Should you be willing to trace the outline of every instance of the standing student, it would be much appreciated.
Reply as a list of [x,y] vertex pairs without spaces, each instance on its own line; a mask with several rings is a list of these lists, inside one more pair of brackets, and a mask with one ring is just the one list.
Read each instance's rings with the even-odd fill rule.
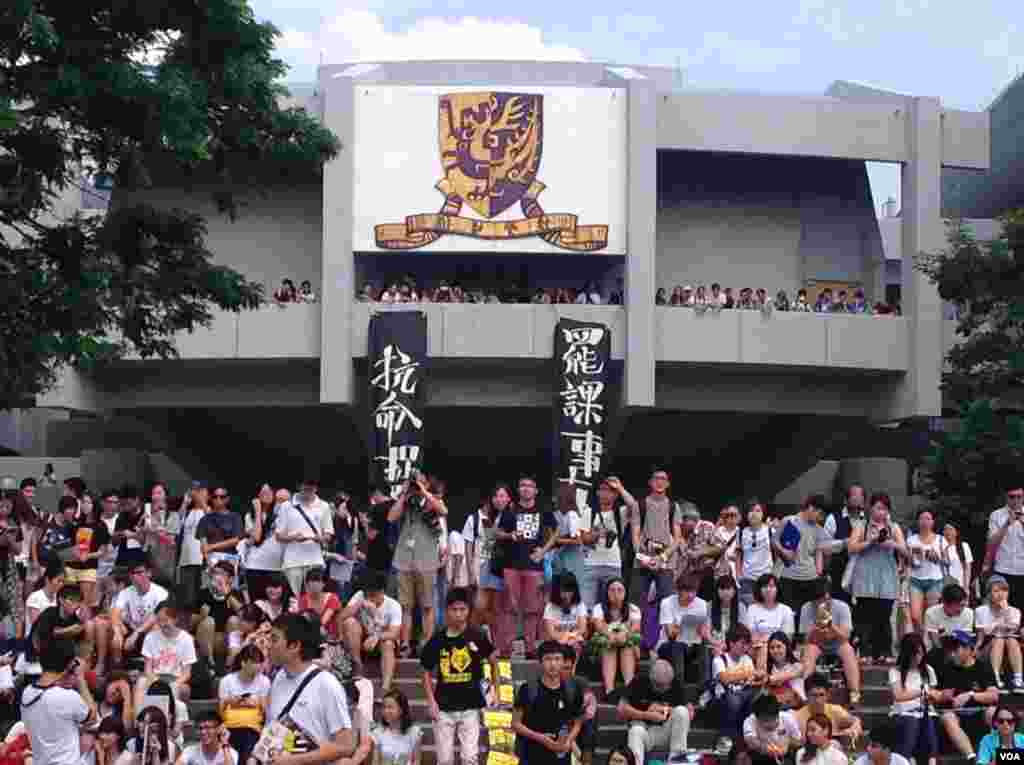
[[568,765],[573,745],[582,728],[583,700],[580,688],[572,679],[564,682],[562,675],[564,658],[563,647],[554,641],[545,641],[538,649],[541,666],[541,675],[537,680],[525,683],[518,689],[513,712],[512,730],[516,735],[517,754],[521,762],[531,765]]
[[191,608],[195,606],[202,583],[203,559],[201,544],[196,534],[200,521],[207,512],[208,492],[204,483],[196,481],[192,485],[191,491],[184,497],[180,513],[182,517],[177,536],[178,559],[177,564],[178,576],[177,580],[179,596],[186,607]]
[[445,627],[437,632],[424,646],[421,652],[422,679],[431,716],[434,721],[439,765],[452,765],[454,761],[454,742],[458,739],[463,765],[475,765],[479,748],[480,712],[487,704],[481,688],[484,677],[484,662],[490,662],[492,682],[498,678],[498,668],[493,646],[484,633],[469,624],[471,607],[469,590],[457,586],[447,594]]
[[282,514],[281,505],[288,501],[287,491],[279,492],[277,497],[269,485],[263,484],[252,502],[253,513],[245,518],[251,519],[251,526],[248,530],[249,541],[247,554],[245,559],[246,581],[250,601],[255,602],[265,598],[267,586],[272,577],[281,572],[284,551],[274,532]]

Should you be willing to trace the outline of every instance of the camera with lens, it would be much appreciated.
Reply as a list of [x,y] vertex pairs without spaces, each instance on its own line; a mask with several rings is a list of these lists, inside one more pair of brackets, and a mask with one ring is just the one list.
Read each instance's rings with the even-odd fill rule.
[[890,530],[888,526],[880,528],[878,535],[878,542],[883,543],[889,540],[890,534]]
[[609,549],[615,544],[618,537],[618,533],[613,530],[609,530],[605,532],[604,543],[606,548]]

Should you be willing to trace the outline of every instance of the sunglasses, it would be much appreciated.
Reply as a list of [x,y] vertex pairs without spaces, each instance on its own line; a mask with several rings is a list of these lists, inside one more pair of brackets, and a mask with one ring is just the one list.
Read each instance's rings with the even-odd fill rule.
[[999,718],[996,720],[997,724],[1015,724],[1016,720],[1012,718]]

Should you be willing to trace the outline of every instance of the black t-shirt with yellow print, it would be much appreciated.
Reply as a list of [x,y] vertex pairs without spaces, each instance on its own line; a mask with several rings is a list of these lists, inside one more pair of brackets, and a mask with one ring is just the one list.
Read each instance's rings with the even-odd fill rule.
[[481,686],[484,675],[483,668],[494,650],[488,638],[478,629],[469,627],[459,636],[451,638],[443,627],[427,643],[421,651],[421,664],[427,672],[436,672],[435,696],[441,710],[447,712],[481,709],[486,706]]

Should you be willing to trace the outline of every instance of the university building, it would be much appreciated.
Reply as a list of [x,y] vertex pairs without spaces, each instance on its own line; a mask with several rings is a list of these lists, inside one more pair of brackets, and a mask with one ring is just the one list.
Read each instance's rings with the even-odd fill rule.
[[[670,468],[678,492],[713,510],[727,496],[772,496],[815,463],[836,435],[875,424],[940,417],[939,375],[952,332],[936,290],[912,266],[912,254],[944,247],[942,178],[990,167],[989,114],[948,109],[938,98],[897,95],[838,81],[822,96],[676,90],[672,70],[580,63],[429,62],[323,66],[308,105],[341,140],[342,150],[318,178],[267,179],[254,172],[235,221],[216,211],[208,188],[168,176],[155,189],[131,194],[114,190],[112,206],[143,200],[203,212],[216,259],[275,289],[283,278],[312,281],[320,301],[217,316],[211,328],[179,337],[177,361],[126,360],[91,376],[73,374],[37,404],[75,413],[51,432],[50,453],[115,447],[161,453],[191,476],[215,476],[234,485],[297,480],[305,471],[358,492],[366,480],[372,432],[368,331],[374,313],[415,310],[426,315],[424,431],[427,468],[447,478],[456,494],[471,493],[526,470],[550,480],[556,396],[555,328],[560,317],[603,324],[611,334],[603,469],[611,466],[631,486],[642,484],[652,463]],[[681,284],[783,290],[861,287],[870,302],[885,300],[886,260],[865,162],[897,162],[902,170],[900,317],[726,310],[706,313],[654,303],[657,289]],[[495,279],[523,287],[595,284],[624,290],[624,305],[436,304],[394,307],[357,301],[362,284],[386,284],[407,273],[422,283]]]

